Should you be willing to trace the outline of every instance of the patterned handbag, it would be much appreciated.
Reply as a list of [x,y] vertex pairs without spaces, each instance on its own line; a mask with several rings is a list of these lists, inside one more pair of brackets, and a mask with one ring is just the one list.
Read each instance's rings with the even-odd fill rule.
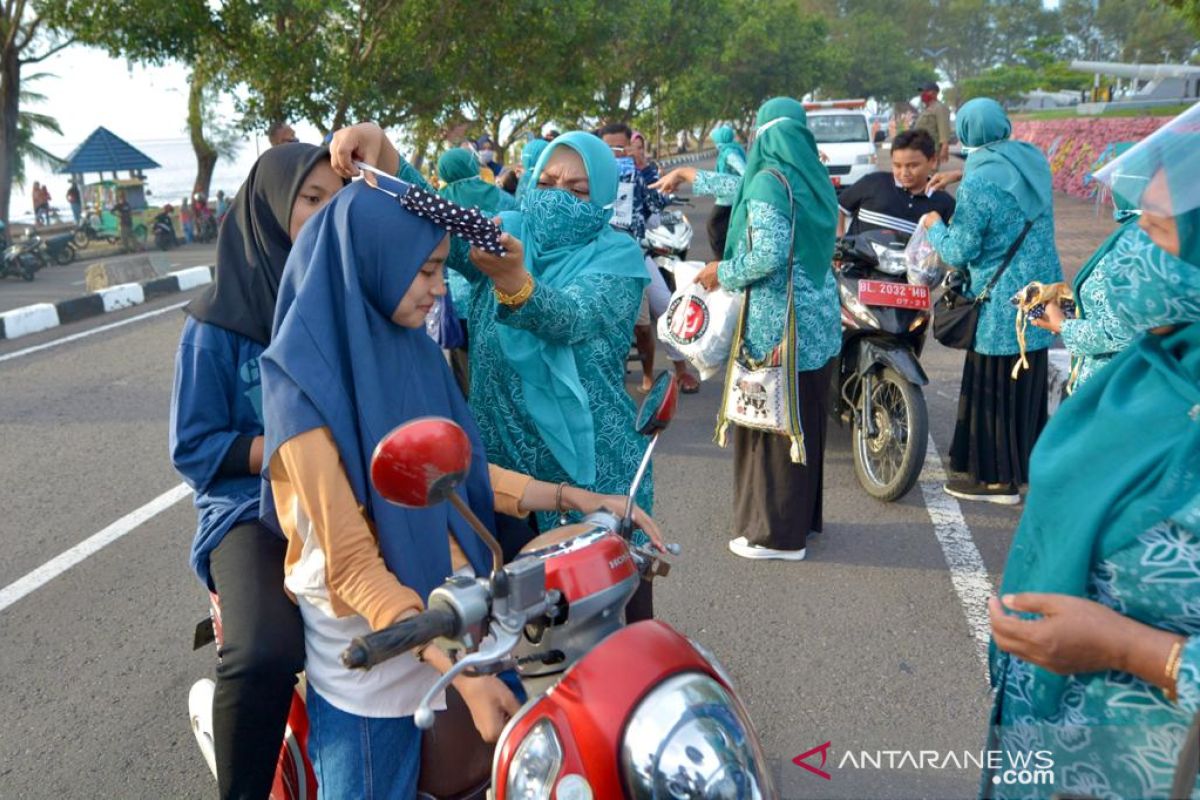
[[[724,396],[718,420],[716,440],[721,447],[726,445],[728,424],[732,424],[789,437],[791,441],[791,461],[800,464],[807,463],[804,436],[800,421],[796,358],[796,326],[794,302],[794,200],[788,179],[778,170],[769,170],[770,174],[782,183],[788,194],[792,223],[787,275],[788,285],[786,317],[782,342],[764,359],[759,361],[750,358],[746,352],[743,340],[750,301],[750,286],[746,290],[728,365]],[[747,240],[753,244],[747,228]]]

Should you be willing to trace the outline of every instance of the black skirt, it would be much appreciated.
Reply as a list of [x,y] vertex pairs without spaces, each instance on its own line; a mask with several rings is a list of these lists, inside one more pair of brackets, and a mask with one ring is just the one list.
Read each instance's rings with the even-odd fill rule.
[[820,369],[798,373],[801,424],[804,435],[807,465],[794,464],[790,459],[791,443],[788,437],[732,425],[734,456],[734,537],[745,536],[750,544],[781,550],[805,549],[807,534],[822,531],[823,461],[827,434],[829,385],[834,362],[830,361]]
[[707,225],[707,231],[713,259],[723,259],[731,213],[731,206],[715,205]]
[[950,453],[952,471],[967,473],[971,479],[985,483],[1021,485],[1028,482],[1029,455],[1048,419],[1048,355],[1046,349],[1027,354],[1029,368],[1022,371],[1016,381],[1010,376],[1019,356],[990,356],[968,351],[965,359],[956,426]]

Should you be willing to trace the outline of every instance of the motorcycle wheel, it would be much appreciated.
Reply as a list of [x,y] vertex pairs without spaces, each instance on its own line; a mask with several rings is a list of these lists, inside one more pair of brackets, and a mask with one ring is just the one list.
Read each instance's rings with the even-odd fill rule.
[[54,256],[55,263],[61,266],[65,266],[70,264],[75,260],[76,256],[74,245],[68,243],[61,248]]
[[859,401],[852,432],[852,449],[856,476],[868,494],[885,502],[892,502],[902,497],[912,489],[924,464],[928,437],[928,413],[921,388],[909,382],[890,368],[885,368],[872,382],[872,409],[877,434],[871,437],[861,419],[862,397]]
[[35,280],[36,268],[28,264],[22,266],[21,276],[25,281],[30,282]]
[[72,241],[75,247],[79,249],[83,249],[87,247],[90,242],[90,238],[87,231],[78,229],[73,232]]

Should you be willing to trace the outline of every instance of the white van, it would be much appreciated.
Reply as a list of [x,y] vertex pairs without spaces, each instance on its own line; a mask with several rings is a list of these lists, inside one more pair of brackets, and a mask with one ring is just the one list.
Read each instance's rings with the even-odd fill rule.
[[808,127],[813,134],[834,186],[839,190],[854,183],[862,177],[877,170],[876,155],[876,142],[886,137],[885,131],[881,129],[873,135],[870,116],[866,111],[865,100],[836,100],[805,103],[808,120]]

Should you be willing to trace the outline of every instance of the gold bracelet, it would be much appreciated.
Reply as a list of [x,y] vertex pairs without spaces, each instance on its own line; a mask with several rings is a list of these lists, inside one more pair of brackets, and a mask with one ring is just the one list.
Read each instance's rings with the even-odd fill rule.
[[1166,696],[1169,701],[1174,702],[1177,700],[1177,685],[1178,675],[1182,662],[1182,642],[1176,641],[1172,646],[1164,670],[1164,675],[1171,684],[1165,691]]
[[514,294],[509,295],[503,292],[497,287],[493,287],[494,294],[498,302],[503,305],[510,307],[516,307],[525,303],[533,293],[535,286],[533,275],[527,274],[526,282],[520,290]]

